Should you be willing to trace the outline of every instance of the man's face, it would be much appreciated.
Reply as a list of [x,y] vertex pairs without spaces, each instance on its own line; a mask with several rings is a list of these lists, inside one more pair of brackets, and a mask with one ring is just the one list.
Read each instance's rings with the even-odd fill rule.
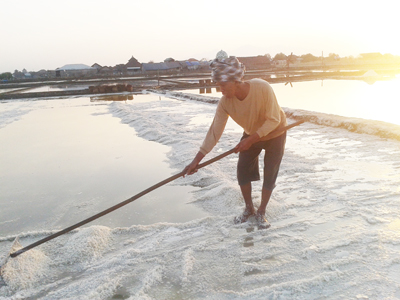
[[228,98],[231,98],[235,96],[236,88],[236,86],[235,82],[217,82],[217,84],[220,88],[223,95]]

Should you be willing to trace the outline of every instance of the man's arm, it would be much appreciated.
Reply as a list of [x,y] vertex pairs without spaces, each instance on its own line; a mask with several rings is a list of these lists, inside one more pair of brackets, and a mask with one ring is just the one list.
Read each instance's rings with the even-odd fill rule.
[[257,131],[260,138],[261,138],[267,135],[271,132],[278,128],[281,122],[281,108],[278,103],[274,92],[271,86],[267,84],[264,88],[262,92],[263,97],[257,100],[263,101],[265,105],[262,114],[264,114],[265,121],[260,127]]
[[215,114],[214,119],[204,140],[199,152],[197,154],[191,163],[184,168],[185,175],[190,175],[197,172],[197,167],[200,162],[205,156],[209,152],[211,151],[218,141],[221,136],[223,132],[229,116],[222,107],[222,98],[219,103]]
[[223,106],[223,99],[221,99],[217,107],[213,121],[200,148],[200,151],[206,156],[215,146],[222,135],[229,117],[228,113],[225,110]]

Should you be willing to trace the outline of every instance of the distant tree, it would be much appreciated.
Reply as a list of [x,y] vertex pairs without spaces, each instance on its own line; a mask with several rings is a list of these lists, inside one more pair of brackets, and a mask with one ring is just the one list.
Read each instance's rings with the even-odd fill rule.
[[287,58],[287,57],[284,53],[280,52],[282,53],[279,53],[275,55],[273,60],[275,61],[280,60],[286,60]]
[[370,60],[368,61],[375,60],[379,60],[383,58],[383,56],[382,54],[378,52],[373,52],[375,53],[363,53],[359,55],[359,58],[363,60]]
[[175,59],[171,58],[167,58],[163,61],[166,62],[175,62]]
[[122,64],[119,64],[115,66],[114,69],[116,71],[120,74],[125,74],[127,72],[127,68],[126,65]]
[[383,55],[383,58],[387,60],[394,60],[395,56],[391,54],[387,53]]
[[272,59],[272,58],[270,54],[266,54],[264,55],[267,59],[268,57],[268,59],[271,63]]
[[0,75],[0,80],[11,80],[13,77],[12,73],[8,72],[6,72],[1,74]]
[[295,63],[298,57],[298,56],[293,54],[293,52],[290,52],[292,53],[288,56],[287,57],[288,62],[291,63]]
[[23,78],[24,76],[23,72],[16,70],[15,70],[13,74],[14,78],[19,79]]
[[303,62],[308,62],[317,61],[319,58],[309,53],[309,54],[302,55],[301,57]]
[[339,60],[340,58],[341,57],[337,54],[333,53],[329,53],[328,60],[334,61],[335,60]]

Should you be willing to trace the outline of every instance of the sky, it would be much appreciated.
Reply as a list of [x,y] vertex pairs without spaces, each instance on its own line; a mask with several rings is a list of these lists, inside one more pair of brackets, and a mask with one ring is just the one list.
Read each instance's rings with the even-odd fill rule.
[[327,56],[331,53],[338,53],[340,57],[351,56],[355,57],[361,53],[374,52],[389,53],[400,56],[400,46],[395,29],[399,28],[399,15],[396,0],[364,1],[343,0],[333,1],[320,0],[282,1],[248,0],[244,1],[206,0],[193,1],[173,0],[95,0],[73,0],[65,1],[43,0],[26,0],[10,1],[0,0],[0,18],[2,27],[0,37],[0,73],[26,69],[27,71],[52,70],[65,65],[82,63],[90,66],[97,63],[103,66],[113,66],[126,63],[133,55],[139,62],[146,63],[150,61],[159,62],[170,57],[180,61],[191,58],[202,59],[213,59],[219,50],[225,50],[229,55],[240,56],[252,56],[269,54],[273,57],[278,53],[302,55],[310,53],[316,56]]

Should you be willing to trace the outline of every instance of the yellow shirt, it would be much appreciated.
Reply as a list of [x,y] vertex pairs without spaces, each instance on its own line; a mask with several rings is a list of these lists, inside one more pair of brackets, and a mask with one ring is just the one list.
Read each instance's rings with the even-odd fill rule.
[[280,129],[287,125],[285,113],[279,105],[272,88],[266,80],[258,79],[252,79],[246,82],[250,84],[250,89],[246,99],[240,100],[235,97],[229,98],[222,96],[217,107],[214,119],[199,151],[205,155],[211,151],[222,135],[229,116],[239,125],[243,128],[245,133],[249,135],[256,133],[260,136],[261,140],[272,131]]

